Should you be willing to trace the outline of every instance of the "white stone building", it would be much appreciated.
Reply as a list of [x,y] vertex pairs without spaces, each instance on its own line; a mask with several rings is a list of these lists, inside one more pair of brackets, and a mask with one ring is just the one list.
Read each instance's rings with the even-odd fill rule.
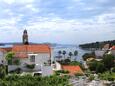
[[20,60],[21,64],[21,65],[28,64],[33,64],[44,65],[50,63],[51,55],[50,47],[48,45],[42,44],[33,44],[29,45],[14,45],[12,48],[12,52],[16,53],[15,54],[15,58]]

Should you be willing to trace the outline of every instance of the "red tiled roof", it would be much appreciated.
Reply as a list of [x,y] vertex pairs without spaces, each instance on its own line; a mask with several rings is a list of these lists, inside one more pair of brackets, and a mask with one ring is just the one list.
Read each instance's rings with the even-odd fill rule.
[[76,66],[66,65],[62,65],[62,69],[65,70],[69,71],[69,74],[72,75],[78,73],[82,73],[83,75],[83,72],[81,68],[79,67],[81,66]]
[[26,55],[27,52],[34,53],[49,53],[50,55],[50,47],[48,45],[42,44],[36,44],[34,45],[14,45],[12,49],[13,52],[16,53],[16,57],[25,58],[27,57],[27,53]]
[[48,45],[39,44],[37,45],[14,45],[12,49],[13,52],[28,52],[41,53],[50,53],[50,49]]
[[9,48],[3,48],[5,51],[10,52],[12,49],[12,47],[7,47]]
[[115,50],[115,46],[113,46],[109,49],[114,50]]
[[1,52],[6,52],[6,50],[1,48],[0,49]]

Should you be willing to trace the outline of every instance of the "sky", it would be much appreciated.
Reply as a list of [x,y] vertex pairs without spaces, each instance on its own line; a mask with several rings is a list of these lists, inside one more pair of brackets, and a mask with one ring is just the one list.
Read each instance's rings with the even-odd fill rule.
[[29,37],[29,42],[39,43],[46,42],[56,43],[65,44],[80,44],[92,42],[107,40],[114,40],[115,38],[115,0],[0,0],[0,43],[3,42],[22,42],[22,34],[24,29],[27,29]]

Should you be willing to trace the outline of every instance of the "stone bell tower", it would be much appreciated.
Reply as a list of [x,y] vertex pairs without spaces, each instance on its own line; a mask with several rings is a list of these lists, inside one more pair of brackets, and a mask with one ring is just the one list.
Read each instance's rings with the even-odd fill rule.
[[23,44],[28,44],[28,34],[26,28],[23,33],[22,40],[23,38]]

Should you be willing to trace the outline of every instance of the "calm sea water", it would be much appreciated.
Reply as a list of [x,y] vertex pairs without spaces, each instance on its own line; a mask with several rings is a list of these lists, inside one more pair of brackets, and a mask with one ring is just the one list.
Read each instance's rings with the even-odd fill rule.
[[[53,57],[58,56],[59,56],[58,51],[62,51],[65,50],[66,52],[65,57],[69,57],[68,53],[69,55],[69,52],[72,52],[74,55],[74,51],[77,50],[78,51],[78,55],[77,56],[73,56],[70,58],[77,60],[78,61],[82,61],[82,56],[86,53],[90,53],[91,51],[81,49],[79,46],[57,46],[53,47]],[[63,54],[62,55],[63,57]]]

